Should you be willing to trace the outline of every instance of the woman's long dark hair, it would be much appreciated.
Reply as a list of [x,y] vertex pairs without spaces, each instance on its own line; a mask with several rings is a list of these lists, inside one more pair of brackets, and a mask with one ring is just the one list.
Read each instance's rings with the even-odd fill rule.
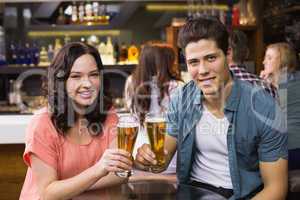
[[168,82],[172,80],[181,80],[179,71],[175,62],[175,53],[173,48],[170,44],[155,42],[149,42],[143,46],[140,56],[139,60],[139,64],[133,73],[132,78],[132,86],[134,98],[132,100],[131,109],[136,111],[140,118],[141,122],[144,122],[145,113],[149,111],[151,98],[151,85],[150,85],[153,76],[157,76],[157,85],[159,89],[160,93],[159,97],[159,106],[161,102],[165,95],[169,95],[169,86]]
[[[47,81],[45,85],[47,89],[48,102],[50,107],[51,113],[51,119],[53,123],[59,134],[65,136],[67,132],[74,124],[78,118],[78,114],[76,113],[73,100],[69,98],[66,89],[66,82],[70,75],[71,69],[76,59],[83,55],[88,54],[94,57],[100,74],[103,67],[100,56],[97,50],[93,47],[89,45],[82,43],[78,42],[74,42],[66,45],[60,50],[54,58],[48,70],[48,74]],[[84,113],[84,116],[88,122],[88,129],[90,133],[96,135],[100,133],[102,128],[101,124],[105,121],[108,111],[112,104],[112,100],[105,93],[103,89],[103,84],[101,84],[101,88],[97,97],[93,104],[86,109],[90,111]],[[103,77],[99,78],[103,80]]]

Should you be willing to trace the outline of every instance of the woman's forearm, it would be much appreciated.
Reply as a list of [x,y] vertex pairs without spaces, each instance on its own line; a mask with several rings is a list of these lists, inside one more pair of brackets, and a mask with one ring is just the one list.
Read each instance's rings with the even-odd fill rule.
[[100,179],[94,184],[90,187],[89,186],[88,190],[101,189],[107,188],[110,187],[124,183],[128,182],[128,178],[122,178],[117,176],[113,173],[111,173]]
[[57,181],[55,181],[49,184],[42,193],[41,198],[43,200],[60,200],[69,199],[77,195],[78,195],[86,190],[94,184],[100,179],[101,179],[108,173],[103,170],[99,172],[99,169],[96,169],[97,165],[89,168],[81,173],[71,178],[66,179]]

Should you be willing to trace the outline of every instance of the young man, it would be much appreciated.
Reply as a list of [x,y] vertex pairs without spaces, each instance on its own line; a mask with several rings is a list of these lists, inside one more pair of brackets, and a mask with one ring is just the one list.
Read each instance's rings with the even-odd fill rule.
[[[287,191],[287,137],[285,127],[276,101],[264,91],[244,81],[237,80],[231,73],[227,64],[226,55],[228,47],[228,34],[223,24],[217,20],[200,18],[187,22],[179,32],[179,46],[184,49],[188,70],[193,80],[177,91],[171,99],[167,116],[167,132],[165,146],[168,153],[166,157],[166,167],[177,148],[177,174],[180,184],[189,184],[213,190],[227,198],[238,199],[284,199]],[[146,170],[157,162],[149,145],[144,144],[138,151],[135,162],[136,167]]]
[[249,54],[248,41],[247,35],[243,32],[239,30],[234,30],[230,33],[229,40],[229,47],[227,53],[227,61],[230,69],[234,74],[234,76],[238,79],[247,81],[256,86],[260,86],[274,97],[274,98],[278,98],[278,96],[277,89],[271,84],[270,84],[256,75],[248,72],[244,63],[248,57]]

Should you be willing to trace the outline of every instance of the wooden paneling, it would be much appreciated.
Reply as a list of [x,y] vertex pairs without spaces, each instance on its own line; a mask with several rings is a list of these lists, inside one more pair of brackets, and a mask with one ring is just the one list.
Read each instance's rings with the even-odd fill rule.
[[0,145],[0,200],[10,200],[19,199],[20,192],[23,184],[26,173],[27,168],[22,159],[22,156],[25,146],[24,144],[6,144],[4,145]]

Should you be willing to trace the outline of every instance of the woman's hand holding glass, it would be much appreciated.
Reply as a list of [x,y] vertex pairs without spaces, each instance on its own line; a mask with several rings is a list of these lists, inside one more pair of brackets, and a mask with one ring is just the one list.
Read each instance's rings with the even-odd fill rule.
[[132,170],[132,165],[133,165],[130,153],[124,150],[120,149],[107,149],[104,153],[99,161],[97,162],[96,166],[99,166],[98,170],[104,171],[105,174],[109,174],[107,173],[112,172],[129,171]]

